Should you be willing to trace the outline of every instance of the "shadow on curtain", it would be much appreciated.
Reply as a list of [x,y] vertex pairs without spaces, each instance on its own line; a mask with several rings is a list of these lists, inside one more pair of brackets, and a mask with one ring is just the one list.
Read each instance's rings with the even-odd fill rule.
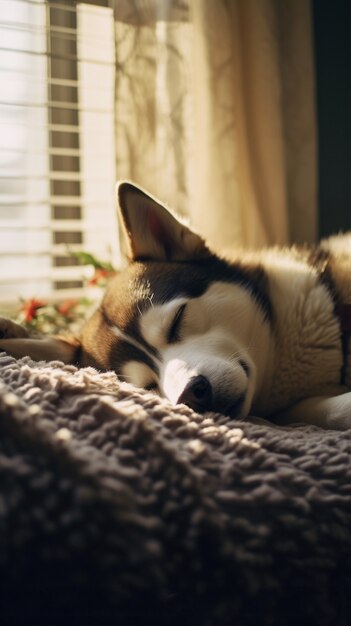
[[266,0],[117,0],[114,7],[116,23],[116,128],[117,174],[119,179],[127,178],[143,186],[184,215],[188,215],[194,227],[214,245],[221,248],[234,245],[257,246],[316,240],[316,135],[312,30],[310,2]]

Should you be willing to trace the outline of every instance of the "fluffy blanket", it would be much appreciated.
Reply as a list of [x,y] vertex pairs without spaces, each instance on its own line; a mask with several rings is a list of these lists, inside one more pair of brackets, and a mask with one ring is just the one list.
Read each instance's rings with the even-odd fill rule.
[[309,624],[349,626],[351,619],[351,431],[342,433],[303,426],[277,428],[265,422],[235,422],[213,412],[200,416],[184,406],[174,408],[162,400],[118,381],[113,373],[98,373],[90,368],[80,370],[60,363],[34,363],[27,358],[17,361],[3,353],[0,357],[1,382],[0,395],[0,607],[2,624],[143,625],[260,626]]

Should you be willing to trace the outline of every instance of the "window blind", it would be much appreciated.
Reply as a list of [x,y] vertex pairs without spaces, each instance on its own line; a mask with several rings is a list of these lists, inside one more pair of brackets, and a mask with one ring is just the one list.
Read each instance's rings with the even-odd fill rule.
[[115,71],[114,26],[112,9],[81,3],[52,2],[47,0],[2,0],[0,18],[0,80],[2,85],[0,99],[0,306],[15,303],[18,297],[61,298],[77,296],[83,288],[83,270],[72,253],[83,249],[116,264],[120,262],[114,200],[115,170],[114,127],[114,83]]

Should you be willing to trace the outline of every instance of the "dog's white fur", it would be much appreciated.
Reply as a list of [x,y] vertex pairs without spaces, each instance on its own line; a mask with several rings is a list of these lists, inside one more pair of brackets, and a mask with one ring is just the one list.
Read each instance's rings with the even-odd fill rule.
[[[178,298],[166,304],[154,306],[141,316],[140,329],[147,342],[156,347],[162,356],[159,385],[163,393],[175,404],[189,380],[198,375],[204,375],[211,383],[217,410],[225,412],[233,403],[233,399],[245,393],[246,399],[238,416],[247,415],[254,398],[259,395],[266,382],[269,365],[267,357],[269,341],[269,330],[261,311],[252,306],[250,295],[237,285],[216,282],[199,298]],[[173,344],[167,344],[166,333],[179,306],[187,302],[186,313],[182,325],[181,340]],[[251,369],[249,378],[240,364],[241,359]],[[129,376],[134,380],[131,362],[128,366]],[[239,330],[234,335],[232,330],[235,323]],[[150,370],[147,375],[155,376]]]
[[[179,279],[179,266],[186,272],[196,263],[196,272],[205,272],[215,257],[207,248],[201,238],[180,222],[154,199],[129,183],[120,189],[120,207],[133,261],[126,272],[132,276],[120,292],[113,280],[104,300],[106,312],[97,312],[82,330],[81,344],[83,348],[82,365],[91,363],[100,367],[116,367],[118,374],[140,387],[152,388],[175,404],[182,398],[189,382],[200,375],[209,381],[211,389],[211,409],[241,418],[251,413],[271,418],[279,423],[302,421],[326,427],[341,429],[351,428],[351,358],[348,354],[344,382],[340,384],[340,370],[344,367],[340,323],[331,291],[321,278],[320,267],[308,262],[305,254],[294,250],[271,249],[255,253],[243,252],[236,254],[242,268],[263,268],[266,292],[272,312],[272,320],[249,288],[240,281],[213,277],[198,295],[192,295],[189,285],[184,293],[175,289],[172,297],[162,298],[158,293],[158,279],[152,279],[156,264],[158,275],[171,284]],[[0,320],[0,326],[6,339],[0,340],[0,346],[16,356],[28,353],[35,358],[60,358],[69,362],[75,361],[74,353],[77,345],[54,339],[41,340],[23,339],[23,330],[7,320]],[[342,304],[351,305],[351,235],[344,235],[325,242],[322,247],[330,257],[335,288],[342,300]],[[111,360],[116,341],[132,348],[139,358],[128,358],[117,367]],[[130,307],[129,315],[135,325],[133,332],[127,323],[117,323],[116,316],[136,293],[135,304]],[[184,305],[176,340],[169,341],[169,332],[180,309]]]

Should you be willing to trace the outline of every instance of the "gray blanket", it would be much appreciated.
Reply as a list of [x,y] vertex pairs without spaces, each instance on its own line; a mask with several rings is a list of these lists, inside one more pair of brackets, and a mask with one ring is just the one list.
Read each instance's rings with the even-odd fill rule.
[[119,381],[113,373],[99,373],[89,368],[80,370],[57,362],[37,364],[27,358],[17,361],[3,353],[0,357],[0,601],[1,623],[86,625],[123,624],[183,626],[248,625],[263,626],[308,624],[348,626],[351,622],[351,431],[342,433],[303,426],[276,428],[267,423],[235,422],[216,414],[197,415],[185,406],[172,407],[168,403]]

